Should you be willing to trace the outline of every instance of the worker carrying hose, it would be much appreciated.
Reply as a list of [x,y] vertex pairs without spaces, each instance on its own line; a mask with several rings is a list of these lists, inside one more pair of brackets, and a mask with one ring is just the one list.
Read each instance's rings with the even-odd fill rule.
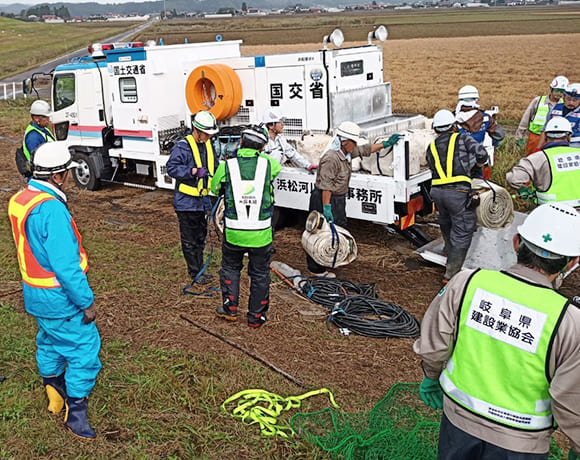
[[176,180],[173,205],[178,218],[182,251],[187,265],[188,273],[194,283],[202,285],[210,283],[212,276],[202,272],[203,264],[203,254],[207,233],[207,212],[211,210],[212,204],[209,195],[210,186],[217,164],[217,159],[212,147],[211,138],[219,131],[215,117],[209,111],[200,111],[193,118],[193,132],[175,144],[166,165],[168,175]]
[[420,397],[430,407],[443,410],[439,441],[439,460],[464,459],[548,459],[550,437],[556,426],[569,438],[571,445],[570,459],[577,460],[580,449],[580,400],[579,395],[580,369],[580,307],[556,291],[566,270],[572,269],[578,262],[580,254],[580,216],[572,207],[562,204],[544,204],[533,210],[517,231],[512,243],[517,254],[517,264],[504,272],[480,269],[460,271],[439,293],[428,308],[421,325],[421,338],[414,343],[414,351],[422,357],[421,365],[425,376],[420,386]]
[[293,164],[297,166],[306,169],[309,173],[318,168],[318,165],[311,163],[305,158],[292,146],[288,142],[283,134],[284,128],[285,118],[279,110],[275,108],[269,108],[264,111],[263,117],[263,121],[268,132],[268,141],[263,151],[277,161],[282,165],[288,160]]
[[517,190],[522,195],[527,195],[532,192],[529,187],[531,181],[536,190],[536,196],[539,204],[553,202],[564,203],[576,207],[580,207],[580,147],[571,147],[569,143],[572,133],[571,123],[563,117],[552,117],[545,126],[545,135],[548,141],[541,150],[521,159],[506,175],[506,181],[509,186]]
[[426,152],[427,161],[432,173],[432,181],[431,196],[434,201],[439,213],[439,222],[442,235],[445,242],[444,252],[447,256],[446,270],[444,276],[444,283],[450,279],[461,269],[470,246],[473,234],[476,228],[477,219],[471,186],[473,172],[480,169],[488,160],[488,154],[485,148],[467,133],[458,133],[454,115],[448,110],[439,110],[433,117],[433,128],[439,136],[431,142]]
[[88,257],[81,243],[81,237],[67,206],[67,198],[64,192],[71,170],[79,165],[72,160],[65,142],[43,143],[36,151],[33,160],[33,175],[26,188],[11,197],[8,212],[17,249],[18,260],[23,281],[23,296],[26,311],[35,317],[38,328],[36,357],[39,372],[42,377],[49,401],[48,411],[58,415],[66,404],[65,426],[73,433],[83,439],[94,439],[96,435],[87,418],[88,396],[95,384],[96,378],[102,366],[98,356],[101,344],[99,333],[95,324],[96,310],[93,293],[87,281]]
[[281,172],[281,166],[276,160],[261,152],[267,142],[267,133],[262,124],[245,129],[242,133],[240,145],[236,157],[220,163],[213,179],[211,189],[214,194],[224,196],[224,241],[222,247],[222,260],[220,272],[220,282],[223,303],[216,310],[217,316],[230,321],[237,321],[238,316],[240,273],[243,266],[244,253],[249,255],[248,273],[251,279],[249,304],[247,317],[248,326],[256,328],[262,326],[266,321],[266,314],[269,308],[270,264],[273,238],[272,221],[274,201],[273,180]]
[[[393,134],[388,140],[373,144],[369,143],[358,145],[362,141],[360,128],[355,122],[343,122],[338,127],[329,148],[322,154],[316,176],[315,185],[310,197],[309,212],[314,210],[322,213],[327,220],[341,227],[346,227],[347,222],[346,213],[346,196],[348,192],[351,173],[351,161],[353,157],[367,156],[382,149],[387,148],[397,143],[400,138],[400,134]],[[311,256],[307,254],[307,265],[313,276],[335,276],[327,271],[325,267],[317,263]]]
[[523,146],[526,133],[528,136],[526,147],[526,155],[529,155],[537,151],[542,147],[541,142],[541,136],[542,130],[547,120],[547,116],[550,110],[557,104],[563,101],[564,92],[568,84],[568,79],[563,76],[557,76],[552,81],[550,85],[550,91],[548,95],[538,96],[531,101],[522,118],[515,134],[519,146]]

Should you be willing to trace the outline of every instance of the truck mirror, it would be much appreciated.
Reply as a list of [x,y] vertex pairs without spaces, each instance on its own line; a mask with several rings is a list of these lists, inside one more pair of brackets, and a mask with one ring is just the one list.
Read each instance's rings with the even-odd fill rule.
[[28,79],[23,80],[22,85],[22,91],[24,95],[28,95],[32,93],[33,83],[32,79],[30,78],[26,78]]

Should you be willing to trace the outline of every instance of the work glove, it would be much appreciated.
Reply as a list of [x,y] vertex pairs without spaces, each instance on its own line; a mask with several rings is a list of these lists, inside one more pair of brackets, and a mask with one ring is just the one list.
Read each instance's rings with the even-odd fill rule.
[[96,307],[93,302],[91,306],[84,310],[83,311],[84,315],[84,319],[83,320],[84,324],[88,324],[94,321],[96,317],[97,311],[96,312]]
[[521,140],[520,138],[517,142],[517,146],[520,147],[524,146],[525,142],[523,138]]
[[532,200],[535,198],[535,194],[530,188],[526,186],[523,186],[519,188],[517,192],[519,197],[526,200]]
[[387,141],[382,141],[383,148],[388,148],[394,145],[401,139],[402,135],[395,133],[389,137]]
[[330,222],[334,222],[331,205],[329,204],[323,204],[323,214],[327,221]]
[[419,389],[421,399],[425,404],[434,409],[443,409],[443,392],[440,385],[439,381],[424,377]]
[[307,168],[307,170],[311,173],[313,172],[311,171],[318,169],[318,165],[316,164],[310,164]]
[[570,449],[569,452],[568,456],[568,460],[579,460],[580,458],[579,454],[577,454],[574,450]]
[[201,178],[206,178],[209,174],[209,173],[208,169],[204,167],[199,167],[201,168],[197,168],[197,170],[195,174],[196,177]]

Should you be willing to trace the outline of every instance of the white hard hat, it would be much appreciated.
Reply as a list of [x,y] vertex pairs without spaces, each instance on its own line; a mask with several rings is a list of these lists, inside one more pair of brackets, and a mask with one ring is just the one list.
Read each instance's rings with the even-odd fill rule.
[[62,141],[55,141],[41,144],[36,150],[33,157],[33,172],[35,177],[44,176],[48,176],[52,174],[63,172],[68,169],[72,169],[79,166],[78,162],[73,161],[66,142]]
[[565,90],[565,94],[568,96],[576,98],[580,98],[580,83],[571,83],[573,84],[568,84]]
[[450,129],[455,122],[455,117],[451,111],[443,109],[435,113],[433,120],[433,129],[444,131]]
[[241,134],[242,140],[242,144],[244,144],[244,141],[250,141],[260,146],[260,148],[265,145],[268,141],[268,135],[265,129],[263,123],[258,125],[253,125],[243,130]]
[[544,129],[546,136],[558,138],[563,137],[568,134],[572,134],[572,127],[570,123],[567,119],[562,117],[557,116],[550,119],[546,124]]
[[335,134],[343,138],[351,140],[358,144],[362,140],[360,136],[361,130],[357,124],[353,122],[346,121],[342,122],[336,130]]
[[564,76],[556,76],[552,81],[550,85],[550,88],[554,89],[565,90],[569,82],[567,78]]
[[276,108],[269,108],[264,111],[263,116],[263,123],[267,124],[279,122],[284,122],[285,118],[280,111]]
[[42,100],[37,100],[32,103],[32,104],[30,108],[30,113],[31,115],[42,116],[50,117],[52,113],[51,107],[50,106],[46,101]]
[[479,97],[479,93],[476,87],[475,87],[471,85],[466,85],[461,88],[458,92],[458,99],[460,100],[471,99],[478,99]]
[[193,127],[200,131],[205,133],[209,135],[213,135],[218,133],[219,131],[216,120],[213,114],[207,111],[200,111],[194,116],[193,123]]
[[547,203],[539,206],[530,213],[522,225],[518,226],[518,232],[523,240],[532,244],[531,250],[541,257],[548,259],[554,259],[562,256],[575,257],[580,255],[580,215],[572,206],[559,203]]

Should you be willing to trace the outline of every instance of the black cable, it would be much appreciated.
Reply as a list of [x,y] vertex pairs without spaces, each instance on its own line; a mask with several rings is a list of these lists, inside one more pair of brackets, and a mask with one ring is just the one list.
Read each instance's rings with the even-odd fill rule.
[[317,277],[300,277],[299,288],[302,293],[313,301],[330,309],[334,308],[338,304],[349,296],[354,295],[360,295],[374,299],[378,298],[377,296],[374,283],[355,283],[345,280],[331,278]]
[[332,309],[327,319],[327,327],[331,331],[330,322],[340,329],[341,333],[347,334],[351,332],[368,337],[381,338],[389,337],[412,338],[419,336],[419,321],[401,307],[393,303],[361,296],[349,296]]

